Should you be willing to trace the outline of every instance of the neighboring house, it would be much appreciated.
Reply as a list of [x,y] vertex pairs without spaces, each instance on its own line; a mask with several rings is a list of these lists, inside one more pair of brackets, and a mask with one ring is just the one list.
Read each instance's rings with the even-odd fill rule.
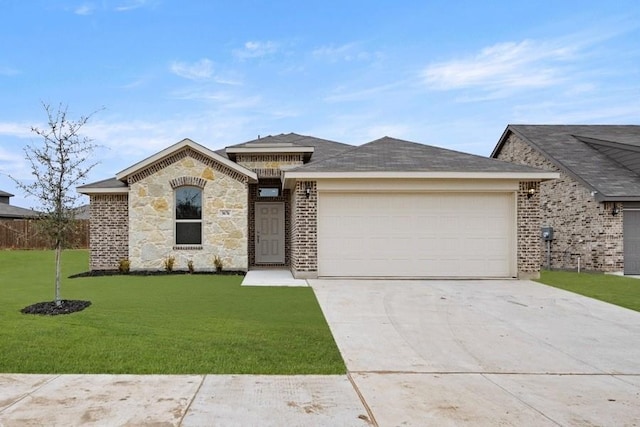
[[226,270],[244,270],[263,267],[289,268],[296,278],[333,277],[529,277],[539,274],[539,182],[559,176],[552,172],[387,137],[357,147],[298,134],[280,134],[213,151],[186,138],[108,179],[79,187],[77,191],[90,196],[91,270],[116,269],[120,259],[129,259],[132,270],[160,270],[166,258],[175,256],[177,269],[185,269],[190,259],[196,270],[214,270],[213,256],[221,257]]
[[35,218],[39,216],[38,212],[33,210],[11,205],[10,202],[10,198],[15,196],[13,194],[6,192],[0,190],[0,219],[24,219]]
[[541,239],[542,251],[541,264],[560,269],[577,269],[579,262],[582,269],[609,272],[623,272],[627,274],[640,274],[640,126],[606,125],[508,125],[493,152],[491,157],[560,173],[560,179],[542,183],[540,192],[542,225],[553,227],[553,239],[548,243],[549,255],[547,260],[547,242]]
[[90,207],[87,203],[87,205],[82,205],[73,209],[73,213],[74,219],[79,220],[89,220],[89,211]]

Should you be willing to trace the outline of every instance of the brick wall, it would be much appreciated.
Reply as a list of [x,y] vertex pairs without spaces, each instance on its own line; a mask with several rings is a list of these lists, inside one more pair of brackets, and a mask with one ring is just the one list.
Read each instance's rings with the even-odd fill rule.
[[[577,269],[579,259],[582,269],[609,272],[623,270],[623,212],[615,216],[611,214],[614,204],[597,202],[588,189],[579,182],[562,171],[540,153],[515,135],[511,133],[497,158],[520,164],[528,165],[560,173],[560,179],[540,183],[540,225],[554,227],[554,239],[551,244],[551,269]],[[538,230],[538,243],[540,250],[540,264],[546,269],[546,243],[542,241]],[[618,208],[622,209],[622,204],[615,204]]]
[[540,247],[539,243],[540,237],[540,182],[520,182],[517,197],[517,269],[519,278],[538,278],[540,267]]
[[[317,199],[318,201],[316,181],[301,181],[296,183],[296,186],[291,196],[293,200],[293,206],[291,222],[291,269],[295,278],[312,278],[317,277]],[[311,192],[307,199],[306,190],[309,187]]]
[[113,270],[118,268],[119,261],[128,258],[128,198],[127,194],[119,195],[97,195],[90,195],[90,270]]

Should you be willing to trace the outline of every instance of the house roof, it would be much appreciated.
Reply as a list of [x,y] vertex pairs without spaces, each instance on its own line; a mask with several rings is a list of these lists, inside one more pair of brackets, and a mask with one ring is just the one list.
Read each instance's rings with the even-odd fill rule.
[[118,179],[114,178],[110,178],[77,187],[77,191],[83,194],[109,193],[114,194],[119,194],[117,193],[126,194],[128,191],[128,187],[126,183]]
[[14,195],[10,193],[0,190],[0,197],[14,197]]
[[509,125],[500,139],[491,156],[496,157],[512,132],[529,144],[560,169],[577,180],[594,193],[596,199],[600,201],[640,201],[640,126],[634,125]]
[[475,155],[388,137],[385,137],[360,146],[354,147],[339,154],[320,161],[299,167],[286,174],[290,177],[306,174],[359,173],[364,177],[374,174],[394,176],[398,174],[412,174],[412,176],[450,177],[473,174],[485,174],[489,173],[525,175],[543,179],[547,179],[555,177],[538,169]]
[[219,155],[223,151],[227,157],[236,150],[241,149],[254,149],[258,147],[277,147],[284,151],[289,147],[293,151],[299,151],[304,148],[312,148],[311,155],[306,159],[310,163],[314,163],[336,155],[354,146],[334,141],[293,133],[271,136],[271,135],[227,147],[225,149],[216,151]]
[[4,203],[0,203],[0,218],[9,218],[13,219],[28,218],[39,217],[39,212],[29,209],[11,205]]

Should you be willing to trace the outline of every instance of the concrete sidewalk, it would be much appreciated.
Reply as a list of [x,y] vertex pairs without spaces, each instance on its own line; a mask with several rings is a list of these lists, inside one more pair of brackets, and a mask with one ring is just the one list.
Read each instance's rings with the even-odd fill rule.
[[213,426],[370,426],[369,416],[348,378],[344,376],[323,376],[185,375],[21,375],[1,374],[0,379],[0,426]]
[[294,279],[291,272],[289,270],[279,269],[257,269],[248,271],[243,280],[240,286],[273,286],[296,287],[308,287],[308,284],[306,280],[298,279]]

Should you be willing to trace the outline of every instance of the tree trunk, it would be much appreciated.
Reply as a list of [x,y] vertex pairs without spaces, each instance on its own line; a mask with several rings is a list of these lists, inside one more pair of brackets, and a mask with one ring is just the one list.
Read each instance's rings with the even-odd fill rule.
[[55,302],[56,306],[60,306],[62,304],[61,300],[60,291],[61,264],[62,243],[58,238],[55,251],[56,255],[56,266],[55,289]]

